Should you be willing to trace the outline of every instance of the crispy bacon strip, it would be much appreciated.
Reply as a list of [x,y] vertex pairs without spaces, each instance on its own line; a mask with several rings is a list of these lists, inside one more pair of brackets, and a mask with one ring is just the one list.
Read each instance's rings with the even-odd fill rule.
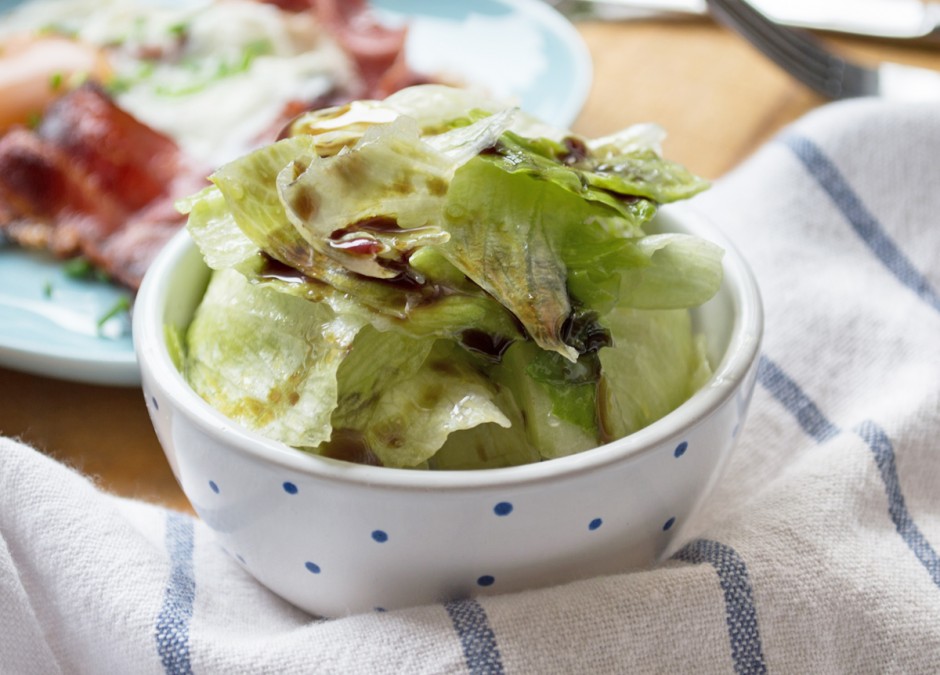
[[259,138],[258,142],[268,142],[282,138],[292,120],[299,115],[309,111],[345,104],[358,99],[381,99],[405,87],[432,82],[433,78],[426,77],[411,70],[406,61],[405,44],[408,28],[392,29],[378,24],[364,0],[259,0],[290,12],[311,11],[355,64],[359,77],[359,83],[344,83],[313,100],[294,100],[287,103],[279,116]]
[[263,0],[284,10],[293,12],[312,11],[320,22],[339,44],[356,65],[363,85],[361,90],[349,90],[343,93],[344,102],[358,98],[383,98],[402,88],[429,80],[413,72],[407,65],[405,55],[405,43],[407,36],[407,28],[393,29],[382,25],[376,21],[365,0]]
[[207,171],[196,169],[171,139],[155,131],[116,106],[101,88],[89,83],[53,102],[35,133],[19,126],[0,138],[0,228],[13,240],[26,246],[47,248],[60,257],[82,255],[122,284],[136,290],[152,258],[185,221],[172,207],[172,201],[199,188]]
[[376,21],[363,0],[312,0],[312,6],[317,17],[357,65],[359,73],[365,85],[368,97],[381,98],[393,92],[383,80],[397,61],[404,61],[404,48],[407,33],[406,29],[391,29],[383,26]]

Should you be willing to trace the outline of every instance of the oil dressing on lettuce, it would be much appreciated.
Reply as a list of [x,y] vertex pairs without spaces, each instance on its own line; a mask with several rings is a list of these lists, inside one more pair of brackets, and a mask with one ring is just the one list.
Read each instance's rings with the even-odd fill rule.
[[188,229],[215,273],[183,341],[182,369],[191,386],[213,406],[245,426],[305,451],[352,461],[402,468],[467,469],[509,466],[569,455],[629,434],[670,412],[701,386],[710,373],[701,337],[694,336],[688,309],[709,300],[721,282],[721,249],[685,233],[647,234],[644,228],[661,203],[688,198],[707,187],[704,181],[659,155],[659,129],[642,125],[590,141],[459,89],[423,84],[379,101],[364,101],[307,114],[294,122],[286,138],[223,166],[212,177],[212,185],[180,205],[189,215]]

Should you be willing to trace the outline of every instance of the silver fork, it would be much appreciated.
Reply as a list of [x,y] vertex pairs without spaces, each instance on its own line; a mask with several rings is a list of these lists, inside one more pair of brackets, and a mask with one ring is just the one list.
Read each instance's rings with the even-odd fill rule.
[[798,80],[821,95],[833,99],[873,96],[902,100],[940,100],[940,72],[921,68],[886,62],[870,67],[844,58],[832,52],[820,41],[808,33],[775,23],[743,0],[707,0],[711,12],[717,20],[739,33],[766,56]]

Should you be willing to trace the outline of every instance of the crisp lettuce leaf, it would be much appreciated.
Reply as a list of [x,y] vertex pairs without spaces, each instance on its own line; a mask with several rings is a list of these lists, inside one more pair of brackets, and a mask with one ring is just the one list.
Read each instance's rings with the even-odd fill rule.
[[[277,188],[288,219],[312,248],[337,261],[350,271],[377,278],[392,278],[398,275],[408,253],[418,247],[445,243],[448,237],[440,226],[440,212],[449,181],[454,172],[467,158],[462,152],[443,153],[422,140],[417,123],[403,116],[391,123],[370,128],[357,143],[354,150],[326,158],[301,158],[289,163],[278,173]],[[471,143],[471,157],[480,149]],[[497,136],[502,124],[492,132]]]
[[[292,162],[313,161],[316,156],[315,145],[310,137],[294,137],[272,144],[219,168],[210,178],[225,201],[225,207],[243,234],[270,257],[305,274],[321,276],[329,276],[330,268],[322,269],[306,242],[287,217],[276,188],[277,175]],[[213,203],[205,205],[207,212],[216,211],[221,206]],[[193,209],[204,207],[197,202],[192,205]]]
[[256,283],[313,302],[325,302],[337,313],[355,315],[383,330],[398,330],[417,336],[447,336],[459,340],[467,330],[479,331],[509,341],[521,337],[516,320],[480,288],[468,282],[462,274],[428,246],[410,254],[416,265],[396,279],[374,280],[356,273],[313,248],[290,221],[278,192],[277,175],[297,156],[308,157],[309,144],[288,139],[259,150],[221,168],[212,178],[215,183],[180,205],[189,212],[188,229],[212,269],[234,268]]
[[[509,427],[510,422],[495,402],[497,390],[453,343],[447,340],[415,339],[403,335],[385,334],[368,327],[358,335],[336,375],[339,383],[338,404],[331,421],[334,428],[357,432],[381,465],[393,467],[417,467],[428,461],[454,432],[487,424]],[[328,443],[318,450],[329,456],[334,452]]]
[[[603,314],[616,304],[653,308],[690,307],[704,302],[716,292],[722,278],[720,248],[689,235],[644,235],[640,225],[650,214],[633,213],[632,220],[623,218],[623,211],[611,208],[605,200],[588,198],[571,185],[582,186],[582,180],[562,165],[550,172],[541,171],[539,162],[524,170],[524,160],[477,158],[458,170],[448,193],[446,229],[451,239],[439,249],[464,274],[511,310],[539,346],[576,362],[579,350],[567,341],[564,328],[572,313],[572,301]],[[611,227],[610,222],[619,220],[628,223],[624,228]],[[651,204],[648,200],[635,200],[631,204]]]
[[511,393],[525,421],[523,427],[527,446],[534,448],[541,458],[548,459],[569,455],[597,446],[603,439],[599,434],[597,423],[598,410],[597,394],[600,372],[596,366],[597,352],[580,357],[575,364],[555,353],[542,350],[532,342],[517,342],[509,348],[499,366],[493,370],[492,378]]
[[317,445],[331,436],[330,417],[337,401],[336,373],[361,326],[360,322],[345,316],[337,316],[327,304],[309,302],[252,285],[234,270],[222,270],[215,273],[187,332],[188,347],[185,374],[192,388],[212,406],[231,418],[269,437],[294,446]]
[[176,369],[182,371],[186,368],[186,343],[185,330],[177,325],[168,324],[164,326],[164,338],[171,361]]
[[428,460],[428,468],[435,470],[475,470],[508,467],[537,462],[542,459],[538,446],[533,443],[529,433],[531,427],[511,390],[495,380],[496,392],[493,400],[509,422],[508,428],[494,421],[451,433],[441,448]]
[[664,233],[643,237],[636,242],[637,247],[650,263],[621,270],[621,284],[619,290],[619,306],[643,309],[671,309],[695,307],[710,299],[717,291],[723,278],[722,258],[723,250],[715,244],[694,236],[675,233]]
[[448,193],[447,208],[447,227],[451,239],[439,250],[453,265],[513,313],[538,345],[574,361],[578,353],[564,342],[562,329],[571,309],[566,283],[566,267],[556,252],[551,238],[560,225],[559,219],[584,220],[582,202],[567,203],[567,193],[546,182],[533,181],[529,177],[506,174],[491,163],[477,159],[469,163],[456,175]]
[[603,425],[612,438],[620,438],[646,426],[672,411],[688,398],[704,383],[711,371],[705,355],[704,342],[693,334],[690,313],[686,310],[641,310],[629,308],[617,308],[605,317],[605,322],[614,338],[614,346],[598,351],[603,373]]
[[[297,117],[289,127],[289,136],[309,136],[314,138],[319,156],[332,156],[355,145],[367,131],[377,126],[391,123],[404,116],[417,123],[423,135],[429,137],[471,124],[482,117],[506,112],[507,106],[468,89],[429,84],[405,88],[381,100],[361,100],[305,113]],[[509,129],[529,136],[561,139],[571,132],[554,128],[519,110],[514,110],[509,119]]]
[[187,229],[200,250],[207,265],[214,270],[238,267],[246,261],[259,255],[261,251],[257,244],[240,230],[221,190],[213,184],[194,195],[177,203],[177,207],[183,214],[188,214]]

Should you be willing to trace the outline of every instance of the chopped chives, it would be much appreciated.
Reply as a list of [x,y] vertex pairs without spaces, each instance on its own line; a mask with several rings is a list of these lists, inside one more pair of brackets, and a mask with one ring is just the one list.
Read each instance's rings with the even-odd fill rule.
[[100,330],[109,320],[122,313],[129,312],[131,306],[129,298],[125,296],[121,296],[109,310],[103,315],[99,319],[97,323],[97,328]]

